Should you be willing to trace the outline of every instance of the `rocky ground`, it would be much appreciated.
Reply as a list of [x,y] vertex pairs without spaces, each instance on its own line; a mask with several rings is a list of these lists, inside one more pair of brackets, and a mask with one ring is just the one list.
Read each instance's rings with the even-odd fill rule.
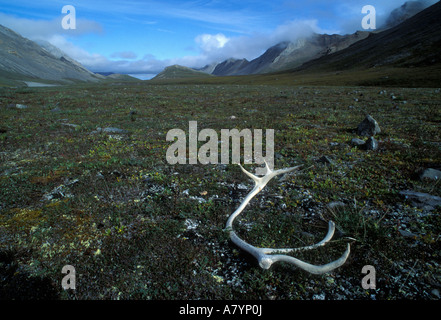
[[[441,280],[440,237],[441,103],[440,88],[316,87],[209,85],[109,85],[0,90],[0,283],[0,297],[30,299],[153,299],[392,300],[401,299],[440,300]],[[277,247],[296,247],[316,243],[325,236],[329,219],[336,223],[337,233],[329,244],[312,251],[301,252],[295,257],[316,264],[323,264],[338,258],[350,242],[352,251],[344,266],[328,274],[316,276],[282,263],[262,271],[254,259],[233,245],[224,229],[226,221],[252,187],[252,182],[233,164],[168,164],[165,153],[172,143],[165,138],[169,130],[177,128],[188,132],[189,121],[198,121],[198,129],[275,129],[275,169],[303,165],[298,173],[284,176],[269,183],[237,220],[235,227],[239,235],[254,246]],[[61,270],[67,264],[76,269],[76,290],[63,290]],[[375,269],[375,289],[362,288],[363,269],[367,264]],[[256,165],[245,165],[252,172]]]

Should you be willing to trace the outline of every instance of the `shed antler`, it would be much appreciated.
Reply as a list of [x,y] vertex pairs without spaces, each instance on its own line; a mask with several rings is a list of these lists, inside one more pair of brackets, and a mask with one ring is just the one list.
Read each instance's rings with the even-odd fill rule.
[[263,189],[270,180],[276,176],[297,170],[300,166],[272,171],[265,161],[267,172],[263,177],[258,177],[247,171],[239,164],[243,172],[251,178],[255,182],[255,186],[248,194],[237,209],[232,213],[227,222],[226,227],[229,230],[230,238],[238,247],[246,251],[252,255],[257,259],[260,266],[264,269],[268,269],[274,263],[280,261],[290,263],[308,272],[315,274],[322,274],[333,270],[339,267],[345,263],[350,253],[350,246],[348,242],[345,252],[339,259],[324,265],[319,266],[310,264],[293,257],[280,253],[288,253],[314,249],[324,245],[332,239],[335,229],[335,223],[329,220],[328,232],[324,239],[314,245],[296,248],[283,248],[279,249],[263,248],[258,248],[251,245],[240,238],[233,229],[233,224],[234,220],[244,209],[253,197]]

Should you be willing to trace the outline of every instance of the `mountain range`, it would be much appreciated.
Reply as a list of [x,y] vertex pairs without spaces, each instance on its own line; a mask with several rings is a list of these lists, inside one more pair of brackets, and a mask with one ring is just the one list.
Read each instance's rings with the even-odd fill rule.
[[393,28],[425,9],[427,5],[425,1],[410,1],[392,11],[382,28],[374,31],[358,31],[352,34],[342,35],[315,34],[310,37],[300,38],[293,42],[282,42],[275,45],[266,50],[262,55],[250,61],[243,59],[235,59],[231,58],[221,62],[208,65],[200,69],[196,69],[213,75],[220,76],[247,75],[260,74],[283,71],[297,68],[308,62],[317,60],[317,59],[328,56],[348,48],[354,44],[371,36]]
[[310,60],[339,51],[348,47],[352,44],[366,38],[370,33],[366,31],[358,31],[353,34],[347,35],[338,35],[316,34],[307,38],[301,38],[294,42],[281,42],[269,48],[259,57],[250,61],[243,59],[229,59],[215,65],[207,66],[199,70],[218,76],[245,75],[267,73],[277,71],[285,70],[297,67]]
[[396,68],[411,68],[432,66],[441,64],[441,2],[437,2],[436,4],[416,14],[410,18],[395,26],[378,33],[371,33],[366,39],[355,43],[349,48],[337,52],[331,55],[326,55],[314,60],[310,60],[292,71],[302,71],[325,70],[332,71],[350,69],[348,68],[356,69],[369,68],[373,69],[386,66],[392,66]]
[[[402,68],[418,68],[441,65],[441,3],[439,2],[427,8],[425,0],[407,2],[400,7],[392,11],[384,26],[380,30],[370,31],[358,31],[352,34],[342,35],[315,34],[292,42],[281,42],[269,48],[260,56],[250,61],[243,59],[230,59],[208,65],[201,69],[194,69],[176,65],[168,67],[152,80],[182,79],[202,79],[206,81],[223,76],[275,74],[304,74],[318,71],[325,72],[364,68],[378,69],[379,67],[390,66]],[[23,37],[12,30],[0,25],[0,85],[23,85],[31,82],[65,84],[78,82],[119,81],[137,80],[126,75],[106,74],[98,74],[91,72],[59,49],[45,41],[34,42]],[[425,76],[438,80],[436,68],[428,74],[421,73],[420,79]]]

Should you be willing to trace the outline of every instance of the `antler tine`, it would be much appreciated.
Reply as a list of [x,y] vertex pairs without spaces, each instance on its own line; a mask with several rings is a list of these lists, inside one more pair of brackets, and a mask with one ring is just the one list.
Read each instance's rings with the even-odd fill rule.
[[284,169],[275,170],[271,170],[265,160],[267,171],[263,177],[257,177],[246,170],[239,164],[243,172],[247,175],[255,182],[255,186],[247,195],[236,210],[232,213],[227,222],[226,227],[230,233],[230,239],[240,248],[254,256],[258,261],[259,265],[264,269],[268,269],[274,263],[280,261],[290,263],[304,270],[313,274],[320,274],[329,272],[339,267],[345,263],[350,253],[350,247],[349,242],[345,252],[340,258],[327,264],[319,266],[310,264],[296,258],[287,255],[279,254],[314,249],[318,247],[323,246],[331,240],[335,231],[335,223],[329,220],[328,232],[324,239],[314,245],[297,248],[283,248],[279,249],[265,248],[258,248],[242,240],[233,230],[233,223],[235,218],[239,215],[254,196],[261,191],[272,178],[278,175],[294,171],[302,166],[298,166]]

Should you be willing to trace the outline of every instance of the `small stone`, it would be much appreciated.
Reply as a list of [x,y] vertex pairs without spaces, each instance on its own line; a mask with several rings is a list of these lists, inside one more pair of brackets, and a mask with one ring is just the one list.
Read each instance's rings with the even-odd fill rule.
[[366,142],[365,144],[366,150],[376,150],[378,147],[378,142],[375,138],[371,136]]
[[414,239],[418,236],[417,235],[409,231],[400,229],[398,230],[401,235],[405,238],[410,238]]
[[427,180],[436,181],[441,179],[441,171],[431,168],[427,168],[429,169],[425,169],[420,175],[420,180]]
[[61,125],[70,127],[75,128],[79,127],[79,125],[75,124],[66,123],[62,123]]
[[[102,132],[106,133],[123,134],[124,134],[128,133],[128,131],[123,129],[112,127],[109,127],[102,129]],[[98,129],[97,130],[98,132]]]
[[350,142],[351,145],[354,146],[361,146],[365,145],[365,141],[361,139],[357,138],[353,138]]
[[21,104],[10,104],[6,107],[10,108],[23,109],[27,109],[28,107],[28,106]]

